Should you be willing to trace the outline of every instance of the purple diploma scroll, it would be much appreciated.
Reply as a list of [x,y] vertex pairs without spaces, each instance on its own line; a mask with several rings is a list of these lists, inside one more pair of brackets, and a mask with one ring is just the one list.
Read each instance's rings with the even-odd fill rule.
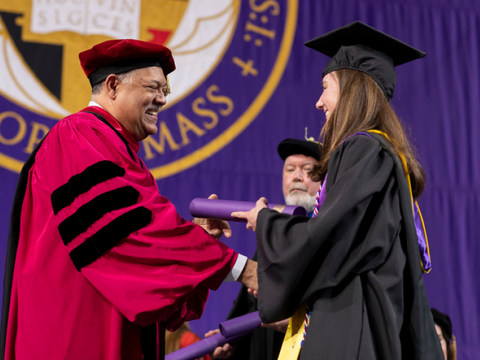
[[222,322],[219,327],[221,332],[208,338],[205,338],[200,341],[170,354],[166,355],[165,360],[193,360],[213,352],[218,346],[222,346],[226,343],[234,343],[243,338],[260,326],[261,320],[257,311],[246,315]]
[[[248,211],[255,207],[255,203],[253,202],[208,199],[202,198],[196,198],[191,201],[189,208],[191,215],[198,218],[208,218],[232,221],[246,222],[246,220],[232,217],[230,213],[237,211]],[[304,208],[300,206],[296,206],[276,204],[268,204],[267,206],[271,209],[276,210],[281,213],[306,216],[306,212]]]
[[219,324],[219,328],[222,335],[226,338],[230,338],[236,335],[244,333],[248,333],[259,327],[261,324],[261,320],[258,311],[225,321]]

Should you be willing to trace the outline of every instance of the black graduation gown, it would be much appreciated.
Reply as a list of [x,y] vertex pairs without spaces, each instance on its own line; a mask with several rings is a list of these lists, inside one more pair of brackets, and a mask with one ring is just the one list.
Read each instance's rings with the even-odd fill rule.
[[[247,337],[237,342],[235,351],[230,360],[277,360],[285,334],[277,331],[271,328],[265,328],[261,327],[256,329]],[[246,287],[242,285],[232,308],[227,319],[231,319],[254,312],[258,310],[257,301],[254,296],[249,294]],[[252,259],[255,260],[257,256],[256,252]]]
[[310,324],[299,359],[387,359],[391,360],[402,359],[442,359],[442,354],[425,291],[408,184],[398,157],[388,150],[383,137],[373,133],[372,137],[358,135],[348,138],[333,152],[328,165],[328,176],[326,186],[326,197],[317,216],[313,219],[297,216],[289,216],[267,209],[260,211],[257,221],[258,276],[259,280],[258,306],[262,320],[267,323],[291,317],[299,307],[308,300],[315,301]]

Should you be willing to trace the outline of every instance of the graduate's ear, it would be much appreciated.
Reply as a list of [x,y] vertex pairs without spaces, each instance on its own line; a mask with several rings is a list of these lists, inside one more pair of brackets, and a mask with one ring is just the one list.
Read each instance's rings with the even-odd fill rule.
[[111,74],[106,78],[105,83],[106,90],[108,94],[108,95],[111,99],[115,99],[117,95],[118,86],[120,83],[119,79],[118,79],[117,75],[113,74]]

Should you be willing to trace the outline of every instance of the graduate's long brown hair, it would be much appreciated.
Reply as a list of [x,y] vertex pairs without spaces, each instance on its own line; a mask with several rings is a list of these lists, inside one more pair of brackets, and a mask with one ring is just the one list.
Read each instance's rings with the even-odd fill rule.
[[371,130],[378,130],[387,134],[390,140],[389,145],[394,153],[401,153],[405,156],[412,185],[413,198],[417,199],[423,191],[425,184],[425,172],[417,159],[403,127],[378,84],[368,75],[360,71],[348,69],[342,69],[331,73],[337,78],[339,85],[339,98],[335,109],[321,131],[320,139],[323,144],[323,155],[318,165],[314,167],[310,175],[313,181],[322,181],[327,173],[328,162],[333,151],[349,136],[356,133]]

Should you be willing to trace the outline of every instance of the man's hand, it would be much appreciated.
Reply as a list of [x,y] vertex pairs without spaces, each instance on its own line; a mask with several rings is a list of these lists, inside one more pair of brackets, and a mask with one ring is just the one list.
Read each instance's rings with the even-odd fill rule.
[[260,210],[267,207],[267,203],[268,203],[266,198],[262,197],[256,203],[256,207],[246,212],[239,211],[231,213],[231,216],[248,220],[247,221],[246,229],[251,230],[256,231],[256,226],[258,214]]
[[253,291],[257,291],[258,289],[257,266],[257,262],[249,259],[247,259],[247,261],[243,270],[237,281],[240,282],[248,288],[252,290]]
[[[212,353],[211,356],[212,359],[227,359],[231,357],[235,351],[236,346],[227,343],[222,346],[217,347]],[[214,330],[211,330],[205,334],[205,338],[207,338],[219,333],[221,331],[218,329]]]
[[[231,229],[228,222],[221,220],[213,219],[197,218],[193,218],[192,222],[199,225],[207,231],[207,233],[214,237],[214,238],[219,239],[224,235],[228,238],[230,238],[232,234]],[[218,199],[217,194],[213,194],[208,197],[208,199]]]

